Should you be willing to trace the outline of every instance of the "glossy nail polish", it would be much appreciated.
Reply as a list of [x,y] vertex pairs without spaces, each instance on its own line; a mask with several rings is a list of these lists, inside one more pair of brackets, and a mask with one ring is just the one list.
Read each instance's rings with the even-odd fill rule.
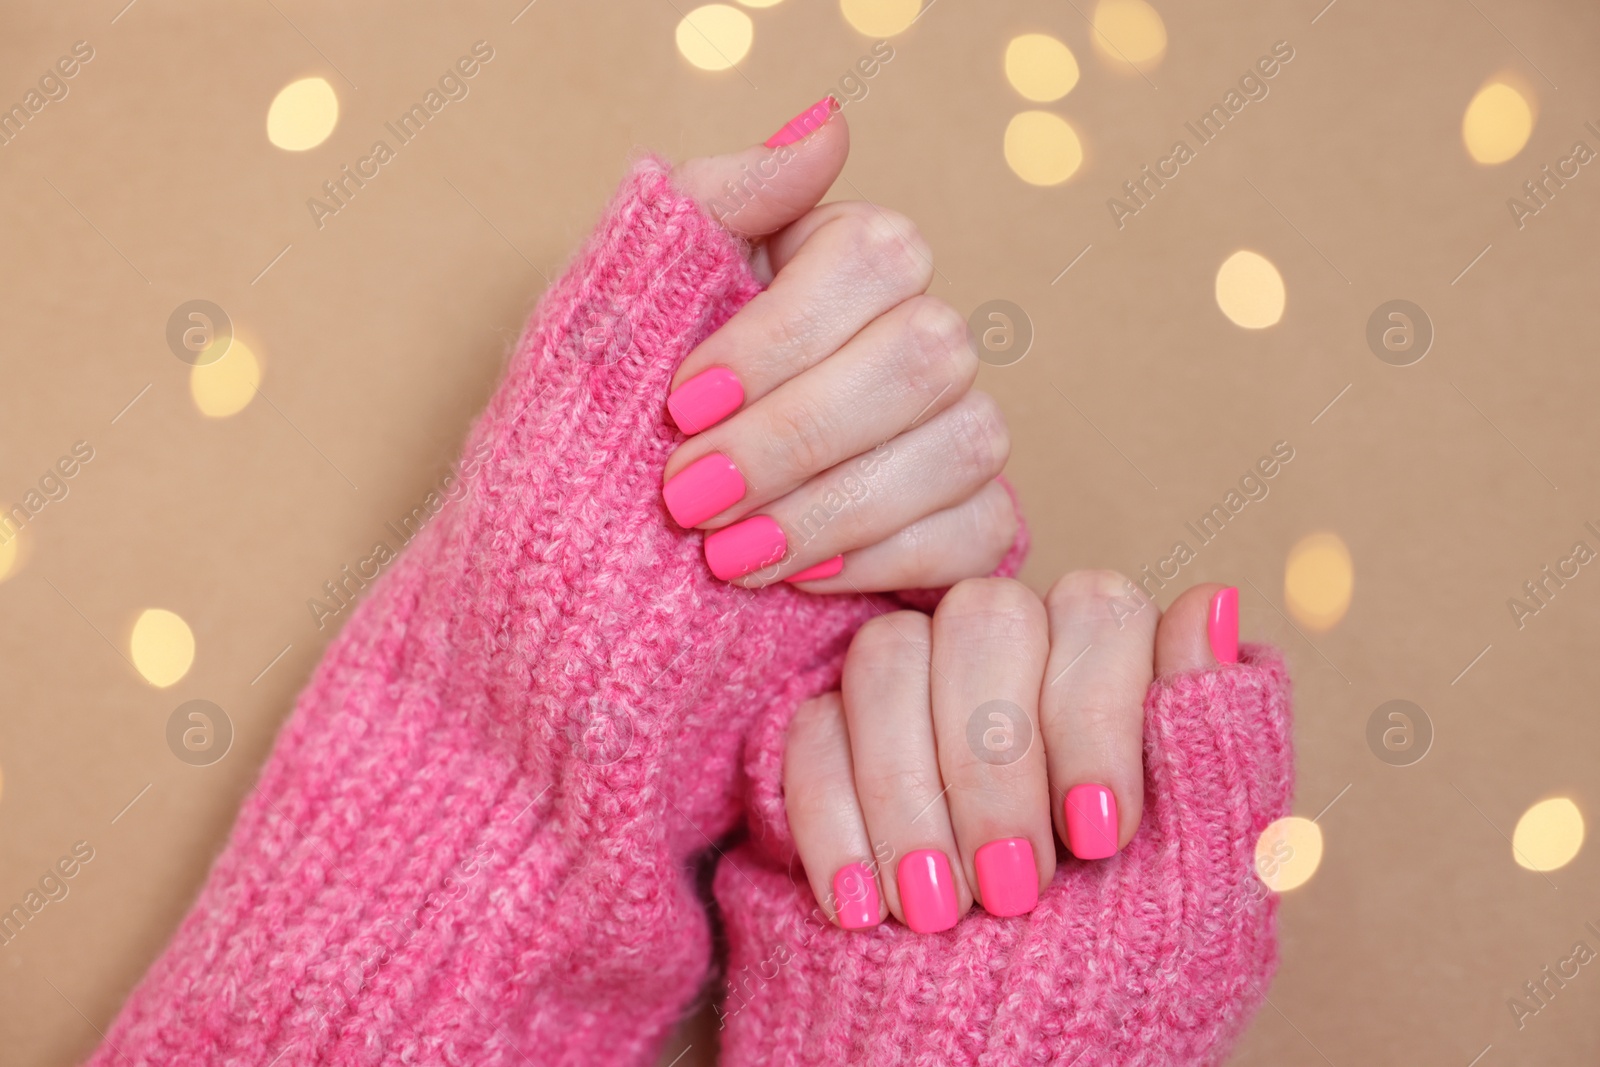
[[777,522],[766,515],[758,515],[706,535],[704,543],[704,552],[707,563],[713,574],[724,581],[731,581],[777,562],[783,558],[787,547],[785,535]]
[[1118,852],[1118,808],[1115,796],[1107,787],[1097,784],[1081,784],[1068,791],[1065,800],[1065,818],[1070,849],[1077,858],[1084,860],[1105,859]]
[[744,391],[738,378],[730,369],[714,367],[691,378],[669,395],[667,402],[668,411],[675,424],[683,433],[691,435],[704,431],[739,409],[744,402]]
[[1028,839],[1019,837],[992,841],[979,848],[973,856],[981,903],[986,911],[995,916],[1014,916],[1028,913],[1037,905],[1039,895],[1038,882],[1039,877],[1032,846]]
[[843,568],[843,555],[838,555],[788,577],[783,580],[792,583],[824,579],[839,574]]
[[1239,590],[1235,587],[1227,587],[1215,593],[1210,603],[1207,622],[1208,639],[1213,656],[1219,664],[1236,663],[1238,659],[1239,627],[1238,608]]
[[730,459],[721,453],[712,453],[692,463],[666,482],[662,490],[666,505],[675,522],[686,529],[694,527],[719,514],[743,498],[747,490],[745,480]]
[[914,931],[920,933],[938,932],[953,927],[958,920],[958,904],[952,870],[948,859],[942,851],[927,849],[912,852],[903,857],[897,866],[897,884],[907,925]]
[[877,926],[880,921],[880,900],[873,872],[864,864],[857,862],[841,868],[834,876],[832,885],[837,918],[840,926],[849,931]]
[[798,142],[822,126],[837,108],[837,104],[831,94],[804,110],[788,122],[776,133],[764,142],[766,148],[776,148]]

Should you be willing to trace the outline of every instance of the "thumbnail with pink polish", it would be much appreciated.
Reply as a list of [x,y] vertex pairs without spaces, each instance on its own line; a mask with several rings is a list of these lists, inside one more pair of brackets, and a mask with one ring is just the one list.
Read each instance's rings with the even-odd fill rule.
[[709,567],[715,576],[725,581],[731,581],[777,562],[783,558],[787,548],[786,538],[780,525],[768,516],[758,515],[707,535],[704,542],[704,553]]
[[1118,808],[1115,796],[1108,787],[1097,784],[1081,784],[1068,791],[1065,800],[1065,820],[1067,825],[1069,846],[1076,857],[1083,860],[1105,859],[1118,852]]
[[1227,587],[1217,592],[1211,600],[1207,625],[1209,643],[1214,657],[1220,664],[1238,662],[1239,627],[1238,604],[1239,590],[1235,587]]
[[992,841],[979,848],[973,856],[981,902],[986,911],[995,916],[1015,916],[1031,912],[1039,900],[1039,876],[1031,843],[1024,837]]
[[792,575],[784,579],[786,582],[795,583],[822,579],[832,577],[840,573],[843,568],[843,555],[838,555]]
[[675,522],[686,529],[694,527],[719,514],[743,498],[747,490],[745,481],[732,461],[720,453],[712,453],[694,462],[667,481],[662,491],[666,505]]
[[897,884],[907,925],[917,933],[930,933],[950,929],[958,921],[958,904],[952,870],[948,859],[942,851],[927,849],[912,852],[903,857],[897,866]]
[[843,867],[835,874],[832,885],[836,914],[841,928],[855,930],[876,926],[880,921],[880,900],[873,872],[864,864],[857,862]]
[[668,411],[674,422],[683,433],[693,435],[706,430],[739,409],[744,402],[744,391],[738,377],[726,368],[714,367],[689,379],[669,396],[667,401]]
[[825,123],[837,106],[831,94],[804,110],[787,123],[763,144],[768,148],[776,148],[795,143],[808,136]]

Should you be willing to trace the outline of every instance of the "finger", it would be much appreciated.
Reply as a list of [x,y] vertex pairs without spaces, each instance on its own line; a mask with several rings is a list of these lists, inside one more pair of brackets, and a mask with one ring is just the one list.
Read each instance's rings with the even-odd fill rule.
[[1009,916],[1031,912],[1055,868],[1045,751],[1039,732],[1038,698],[1049,645],[1047,620],[1038,596],[1011,579],[983,578],[960,582],[945,595],[932,619],[931,697],[941,774],[948,790],[946,800],[966,879],[977,888],[978,899],[990,914]]
[[1188,589],[1176,599],[1163,616],[1157,632],[1154,663],[1156,673],[1161,676],[1214,668],[1220,664],[1237,662],[1239,638],[1238,588],[1214,583],[1206,583]]
[[829,693],[800,705],[789,727],[784,763],[784,797],[791,831],[815,898],[831,920],[846,929],[861,929],[879,924],[886,915],[877,883],[876,866],[854,785],[851,752],[840,693]]
[[869,324],[838,351],[732,417],[677,448],[665,468],[663,494],[670,513],[682,527],[722,527],[787,494],[813,476],[870,449],[954,404],[966,393],[976,376],[978,362],[967,342],[966,323],[956,311],[934,297],[918,296],[899,305]]
[[704,546],[707,562],[715,576],[751,587],[766,585],[842,554],[877,543],[926,516],[961,503],[999,474],[1009,453],[1009,433],[998,407],[989,395],[971,390],[959,402],[911,430],[816,477],[755,515],[706,535]]
[[785,124],[766,143],[727,154],[686,160],[673,169],[673,180],[680,190],[699,201],[704,209],[737,237],[752,238],[769,234],[798,219],[819,202],[841,172],[849,151],[849,127],[830,96],[812,105]]
[[826,359],[872,320],[926,289],[933,275],[925,244],[908,219],[865,203],[830,205],[824,222],[813,227],[811,215],[789,230],[804,230],[806,238],[764,290],[689,354],[675,374],[667,409],[680,429],[691,434],[705,430],[739,406],[756,401],[796,375]]
[[1142,816],[1143,788],[1142,738],[1144,697],[1151,681],[1158,608],[1130,580],[1112,571],[1088,570],[1067,574],[1054,585],[1045,599],[1050,622],[1051,650],[1041,697],[1041,716],[1049,767],[1053,815],[1060,837],[1080,860],[1101,859],[1114,855],[1132,838]]
[[857,632],[846,658],[842,688],[856,790],[874,852],[894,874],[880,881],[890,912],[917,933],[951,928],[972,904],[971,891],[954,858],[958,856],[943,793],[929,701],[930,620],[925,615],[905,610],[872,619]]
[[945,588],[963,579],[992,574],[1015,541],[1018,529],[1017,513],[1010,495],[998,481],[990,481],[977,493],[954,507],[946,508],[913,523],[875,544],[824,561],[808,581],[803,571],[784,579],[813,594]]

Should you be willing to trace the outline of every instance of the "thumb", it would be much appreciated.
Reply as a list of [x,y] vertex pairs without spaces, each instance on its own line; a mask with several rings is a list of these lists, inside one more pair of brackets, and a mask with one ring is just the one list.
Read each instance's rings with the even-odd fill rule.
[[675,167],[672,177],[680,190],[695,199],[734,236],[750,239],[767,235],[793,222],[818,204],[841,172],[849,152],[849,129],[831,94],[801,112],[764,143],[731,153],[688,160]]

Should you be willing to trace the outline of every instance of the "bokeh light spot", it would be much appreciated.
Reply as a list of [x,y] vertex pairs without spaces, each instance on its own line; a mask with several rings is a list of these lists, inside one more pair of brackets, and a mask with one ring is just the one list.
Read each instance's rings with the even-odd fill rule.
[[160,688],[169,687],[184,677],[192,665],[195,651],[194,637],[187,623],[179,615],[164,609],[152,608],[144,611],[135,623],[130,640],[131,658],[137,670],[151,684]]
[[12,525],[10,521],[0,516],[0,582],[4,581],[19,569],[20,559],[20,545],[22,530]]
[[1491,165],[1508,161],[1520,152],[1531,136],[1534,122],[1533,110],[1527,98],[1515,88],[1501,81],[1494,81],[1482,88],[1469,103],[1462,120],[1462,137],[1469,155],[1480,164]]
[[1271,890],[1281,893],[1305,884],[1317,871],[1323,855],[1323,835],[1317,823],[1299,816],[1289,816],[1274,821],[1265,828],[1256,843],[1255,860],[1257,876]]
[[896,35],[904,31],[917,19],[922,7],[922,0],[839,0],[843,16],[852,27],[866,36],[884,38]]
[[1034,33],[1012,38],[1006,49],[1004,60],[1005,73],[1012,87],[1026,99],[1038,102],[1050,102],[1065,96],[1078,83],[1080,72],[1076,59],[1066,45],[1052,36]]
[[753,24],[749,16],[737,8],[724,4],[708,4],[690,11],[678,24],[676,30],[676,44],[681,54],[694,66],[709,71],[718,71],[732,68],[747,55],[753,40]]
[[1319,632],[1330,630],[1345,616],[1351,602],[1353,587],[1353,565],[1348,548],[1336,533],[1319,532],[1305,536],[1291,548],[1286,562],[1284,586],[1286,603],[1291,614],[1298,623],[1308,629]]
[[1268,328],[1280,321],[1285,310],[1286,292],[1283,278],[1272,262],[1258,253],[1241,249],[1228,257],[1219,268],[1215,280],[1215,293],[1218,306],[1227,317],[1238,326],[1249,329]]
[[267,115],[267,136],[272,145],[287,151],[305,151],[323,143],[332,133],[337,124],[340,110],[337,95],[328,81],[320,77],[309,77],[292,82],[279,91],[269,107]]
[[1130,63],[1136,66],[1152,66],[1159,62],[1166,49],[1167,37],[1165,25],[1159,13],[1146,0],[1100,0],[1093,13],[1094,44],[1103,57],[1116,64]]
[[224,418],[242,411],[253,400],[261,379],[261,368],[257,358],[247,345],[234,336],[226,353],[218,360],[193,366],[190,375],[190,387],[193,401],[202,414],[212,418]]
[[1083,160],[1082,145],[1075,130],[1061,117],[1046,111],[1025,111],[1016,115],[1007,126],[1004,139],[1004,155],[1009,166],[1021,179],[1033,185],[1046,186],[1058,184],[1070,178],[1079,168]]
[[1520,817],[1513,835],[1513,854],[1517,863],[1530,870],[1543,872],[1556,870],[1568,864],[1580,851],[1585,835],[1584,819],[1576,804],[1568,798],[1558,797],[1536,803]]

